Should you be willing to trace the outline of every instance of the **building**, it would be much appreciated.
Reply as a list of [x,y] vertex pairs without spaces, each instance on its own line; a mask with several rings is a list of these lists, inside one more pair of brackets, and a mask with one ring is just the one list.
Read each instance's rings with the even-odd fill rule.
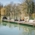
[[6,14],[6,9],[5,8],[1,8],[1,21],[2,19]]
[[6,15],[6,11],[5,8],[2,8],[1,11],[1,16],[5,16]]

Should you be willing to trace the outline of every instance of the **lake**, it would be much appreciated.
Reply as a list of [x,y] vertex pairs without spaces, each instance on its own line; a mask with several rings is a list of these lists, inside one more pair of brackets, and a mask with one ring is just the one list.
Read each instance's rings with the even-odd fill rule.
[[35,27],[31,27],[22,25],[12,23],[6,22],[1,22],[0,25],[0,35],[35,35]]

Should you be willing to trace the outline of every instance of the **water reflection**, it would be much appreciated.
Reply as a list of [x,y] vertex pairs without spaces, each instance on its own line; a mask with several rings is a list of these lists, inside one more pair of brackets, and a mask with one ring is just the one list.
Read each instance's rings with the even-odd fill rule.
[[35,35],[35,28],[33,27],[24,26],[17,24],[9,23],[3,22],[1,23],[0,24],[0,35]]

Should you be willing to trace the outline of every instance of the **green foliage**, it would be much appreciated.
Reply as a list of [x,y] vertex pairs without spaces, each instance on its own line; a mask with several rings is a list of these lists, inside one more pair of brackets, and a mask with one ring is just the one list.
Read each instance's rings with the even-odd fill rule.
[[32,7],[31,14],[34,13],[34,2],[32,2]]
[[[17,16],[21,17],[22,12],[24,16],[26,15],[26,14],[30,16],[34,13],[34,2],[31,0],[30,1],[26,0],[27,1],[20,4],[17,4],[19,5],[13,4],[11,3],[3,7],[6,8],[6,16],[10,16],[10,14],[13,18],[13,16],[16,17],[14,16],[18,17]],[[25,15],[24,15],[24,14],[25,14]]]
[[0,2],[0,17],[1,15],[1,9],[3,6]]
[[27,0],[26,2],[28,6],[27,11],[27,12],[29,15],[30,17],[34,12],[34,2],[32,1],[28,2]]

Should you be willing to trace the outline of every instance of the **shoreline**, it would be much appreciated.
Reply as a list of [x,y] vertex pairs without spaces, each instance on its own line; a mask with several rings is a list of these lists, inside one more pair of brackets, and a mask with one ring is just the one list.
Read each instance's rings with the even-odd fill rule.
[[10,22],[10,23],[14,22],[20,24],[26,24],[30,25],[35,26],[35,22],[29,22],[21,21],[17,21],[5,20],[1,20],[4,22]]

